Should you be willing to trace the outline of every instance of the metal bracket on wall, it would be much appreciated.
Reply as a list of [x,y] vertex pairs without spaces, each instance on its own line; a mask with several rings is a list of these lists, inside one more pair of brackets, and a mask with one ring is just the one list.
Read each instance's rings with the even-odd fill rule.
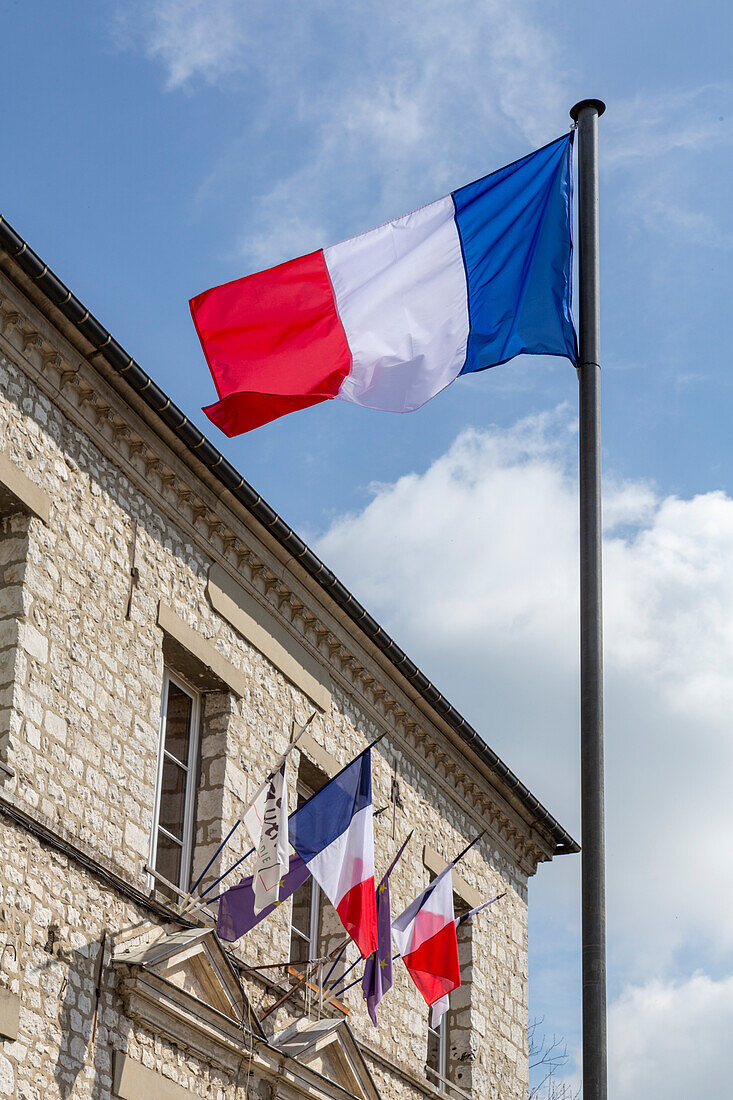
[[134,589],[138,582],[139,578],[139,571],[136,566],[136,552],[138,521],[136,517],[133,524],[130,575],[128,599],[125,617],[128,621],[130,619]]

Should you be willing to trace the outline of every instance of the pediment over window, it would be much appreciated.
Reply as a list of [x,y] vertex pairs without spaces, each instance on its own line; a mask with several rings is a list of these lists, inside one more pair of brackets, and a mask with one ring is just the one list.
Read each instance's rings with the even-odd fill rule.
[[114,952],[112,962],[118,974],[118,988],[128,1015],[151,1031],[197,1052],[212,1064],[226,1070],[237,1065],[242,1053],[242,1022],[257,1034],[262,1035],[261,1027],[245,996],[237,975],[212,929],[193,928],[172,932],[132,948],[121,947]]
[[194,928],[172,933],[127,951],[115,952],[113,963],[142,967],[151,973],[158,975],[175,986],[237,1022],[241,1019],[243,993],[239,982],[213,930]]
[[316,1021],[301,1019],[271,1040],[273,1046],[301,1065],[314,1071],[361,1100],[380,1100],[380,1095],[358,1045],[346,1021],[327,1019]]

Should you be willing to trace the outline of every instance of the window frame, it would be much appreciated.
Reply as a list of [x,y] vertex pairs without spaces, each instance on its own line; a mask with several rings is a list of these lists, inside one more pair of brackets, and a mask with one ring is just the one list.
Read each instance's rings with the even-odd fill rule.
[[310,883],[309,928],[307,936],[293,924],[292,914],[293,910],[291,906],[290,934],[291,956],[292,958],[292,944],[294,935],[307,944],[307,961],[311,961],[318,957],[319,945],[321,893],[318,883],[311,877]]
[[[432,1028],[429,1013],[428,1018],[428,1044],[426,1054],[426,1069],[433,1085],[439,1092],[446,1092],[448,1088],[449,1075],[448,1046],[448,1038],[449,1028],[448,1019],[450,1010],[441,1017],[437,1028]],[[428,1060],[430,1049],[430,1035],[437,1036],[437,1042],[438,1062],[437,1066],[432,1066]]]
[[[183,819],[183,834],[181,842],[181,860],[178,881],[171,883],[181,891],[186,892],[190,883],[195,833],[195,814],[197,790],[202,706],[201,693],[194,688],[183,678],[166,665],[163,674],[154,806],[151,841],[150,867],[157,872],[158,839],[161,828],[167,837],[179,844],[178,839],[160,824],[163,771],[167,754],[179,767],[183,767],[186,773]],[[191,699],[188,754],[185,764],[165,749],[169,689],[172,684]],[[153,876],[148,876],[151,889],[156,885]]]
[[[292,947],[294,934],[300,939],[307,944],[307,962],[319,957],[320,942],[320,931],[322,900],[322,891],[316,880],[311,876],[310,881],[310,898],[308,920],[308,937],[293,924],[293,916],[295,905],[295,894],[291,902],[289,933],[289,943],[290,957],[293,957]],[[296,786],[296,796],[297,800],[302,796],[304,800],[311,798],[314,792],[302,782],[298,782]]]

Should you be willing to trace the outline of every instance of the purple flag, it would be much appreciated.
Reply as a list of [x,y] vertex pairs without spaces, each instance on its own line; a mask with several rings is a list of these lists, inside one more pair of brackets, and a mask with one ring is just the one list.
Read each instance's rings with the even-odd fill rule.
[[410,832],[398,851],[376,890],[378,950],[367,958],[362,981],[362,989],[370,1017],[375,1027],[377,1026],[376,1007],[393,984],[390,897],[389,884],[389,877],[414,833]]
[[255,899],[253,885],[253,876],[249,876],[223,894],[220,899],[217,920],[217,933],[220,939],[231,942],[238,939],[256,925],[307,881],[311,873],[301,857],[294,853],[290,857],[288,871],[281,881],[278,902],[269,905],[255,914],[254,907]]
[[378,945],[378,950],[367,958],[362,983],[362,988],[370,1018],[376,1028],[377,1024],[376,1007],[393,984],[390,898],[389,879],[386,875],[376,890]]

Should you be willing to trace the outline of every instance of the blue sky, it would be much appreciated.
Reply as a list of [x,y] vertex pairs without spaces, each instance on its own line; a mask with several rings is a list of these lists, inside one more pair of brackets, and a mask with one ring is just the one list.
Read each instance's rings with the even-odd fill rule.
[[[430,201],[566,132],[569,106],[584,96],[601,96],[609,106],[601,122],[602,298],[607,526],[606,563],[610,970],[613,1084],[620,1099],[657,1094],[690,1096],[684,1073],[663,1077],[683,1034],[697,1036],[685,1068],[699,1094],[719,1088],[708,1049],[718,1024],[733,1023],[733,939],[724,919],[688,900],[710,890],[733,901],[733,875],[728,865],[733,829],[725,813],[733,634],[730,621],[733,466],[730,312],[733,239],[729,197],[733,150],[730,5],[704,4],[414,0],[393,4],[155,0],[6,3],[3,15],[4,165],[0,211],[190,416],[215,395],[188,315],[188,297],[212,285],[328,244]],[[577,832],[577,615],[575,590],[574,371],[563,360],[523,359],[456,383],[418,413],[398,417],[331,402],[228,442],[198,414],[198,422],[275,508],[306,536],[563,822]],[[578,1035],[577,861],[565,859],[543,869],[532,886],[532,1009],[576,1048]]]

